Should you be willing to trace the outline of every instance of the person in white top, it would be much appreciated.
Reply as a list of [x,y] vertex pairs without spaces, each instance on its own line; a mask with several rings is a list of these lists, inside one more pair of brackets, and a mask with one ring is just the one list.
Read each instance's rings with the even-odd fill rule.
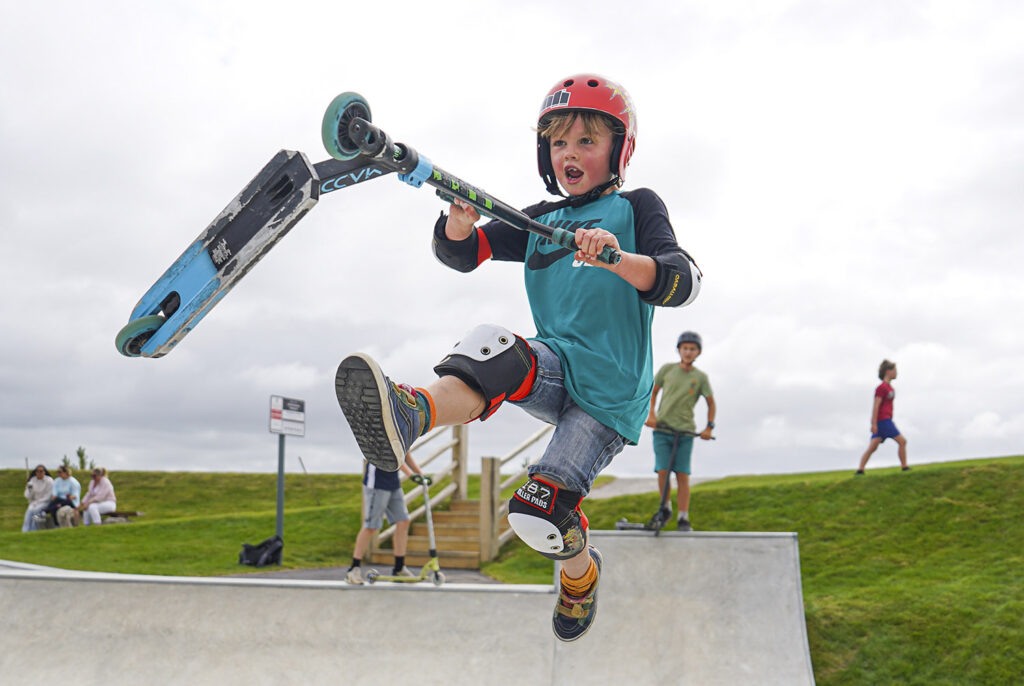
[[101,468],[94,468],[92,472],[92,479],[89,484],[87,492],[77,510],[83,513],[83,524],[87,526],[91,524],[102,525],[101,515],[116,511],[116,498],[112,484],[106,476],[106,470]]
[[28,478],[24,494],[29,503],[25,514],[22,532],[32,531],[38,529],[38,523],[34,520],[34,516],[42,513],[50,501],[54,480],[44,465],[40,464],[35,469],[32,475]]

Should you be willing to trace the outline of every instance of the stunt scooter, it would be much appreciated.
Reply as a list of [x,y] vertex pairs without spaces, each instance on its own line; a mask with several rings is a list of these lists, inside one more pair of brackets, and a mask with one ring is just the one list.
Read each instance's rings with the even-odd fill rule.
[[428,487],[432,484],[432,479],[428,476],[422,476],[414,473],[410,478],[413,482],[422,486],[424,500],[429,543],[429,561],[423,565],[418,576],[409,577],[381,575],[376,569],[369,570],[366,575],[366,581],[371,584],[377,581],[386,581],[404,583],[418,583],[428,579],[437,586],[444,584],[445,576],[440,569],[435,541]]
[[[516,229],[534,233],[574,252],[577,248],[572,231],[544,224],[438,167],[410,146],[397,142],[371,122],[370,104],[357,93],[345,92],[333,100],[324,115],[321,130],[324,146],[333,159],[314,164],[300,151],[280,150],[165,272],[142,297],[115,338],[116,350],[128,357],[160,358],[172,351],[230,290],[327,194],[397,172],[398,179],[414,187],[431,186],[446,203],[459,199],[485,216],[496,219]],[[606,245],[598,259],[616,265],[622,258],[618,250]]]
[[[655,536],[659,535],[661,530],[672,517],[672,512],[669,502],[671,487],[671,474],[666,474],[665,482],[661,494],[660,507],[647,523],[636,523],[630,522],[625,518],[618,520],[615,525],[617,530],[636,530],[653,531]],[[655,431],[674,435],[673,453],[674,455],[680,437],[696,437],[701,434],[690,431],[676,431],[663,426],[654,428]],[[715,440],[713,436],[710,440]]]

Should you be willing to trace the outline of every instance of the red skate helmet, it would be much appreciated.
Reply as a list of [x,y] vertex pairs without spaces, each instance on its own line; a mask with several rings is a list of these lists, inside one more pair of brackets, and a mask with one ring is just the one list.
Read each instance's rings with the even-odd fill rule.
[[[628,93],[621,85],[595,74],[578,74],[559,81],[550,89],[544,101],[538,117],[538,124],[542,126],[549,115],[560,112],[581,111],[593,111],[607,115],[619,123],[624,131],[614,133],[612,151],[609,164],[610,170],[619,184],[624,180],[626,168],[635,149],[637,124],[635,108]],[[538,164],[540,174],[549,192],[561,196],[551,160],[549,141],[538,134]]]

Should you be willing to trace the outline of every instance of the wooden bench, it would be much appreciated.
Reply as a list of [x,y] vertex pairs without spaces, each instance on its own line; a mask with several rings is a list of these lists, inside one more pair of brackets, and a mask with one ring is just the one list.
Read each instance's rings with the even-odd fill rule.
[[102,514],[101,517],[104,524],[129,523],[136,518],[144,515],[144,512],[121,510],[116,510],[109,513]]

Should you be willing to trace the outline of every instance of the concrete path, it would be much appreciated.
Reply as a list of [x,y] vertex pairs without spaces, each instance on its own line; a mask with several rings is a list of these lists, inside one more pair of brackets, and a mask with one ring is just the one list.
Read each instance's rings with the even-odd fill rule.
[[[65,681],[71,673],[75,686],[134,684],[373,684],[384,681],[426,684],[702,684],[813,684],[803,613],[796,534],[664,533],[657,537],[645,533],[593,531],[592,539],[604,555],[597,620],[589,634],[573,644],[562,644],[551,635],[550,616],[556,598],[553,587],[478,584],[350,586],[340,581],[237,578],[188,578],[0,568],[0,682],[9,686]],[[59,625],[40,619],[40,602],[62,607]]]

